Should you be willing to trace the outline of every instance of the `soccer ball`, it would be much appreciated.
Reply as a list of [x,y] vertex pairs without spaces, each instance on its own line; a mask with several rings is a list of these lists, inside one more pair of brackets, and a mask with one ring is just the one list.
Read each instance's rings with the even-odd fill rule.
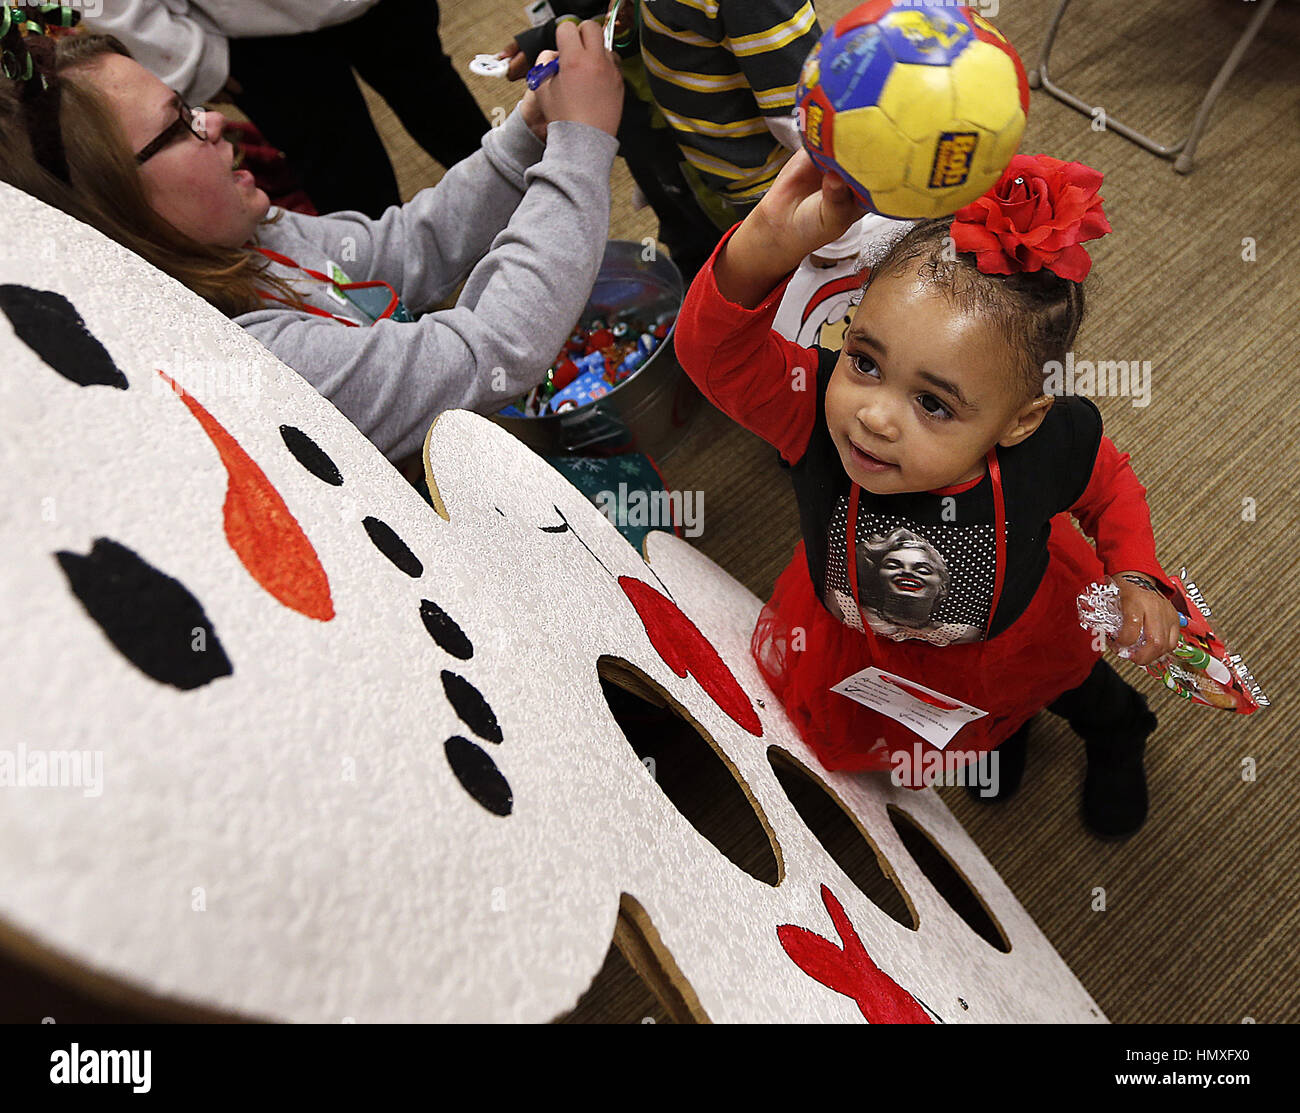
[[795,103],[804,145],[819,168],[839,174],[867,208],[890,218],[915,219],[945,216],[974,201],[994,185],[1014,155],[1024,130],[1028,108],[1028,82],[1022,65],[1010,42],[968,7],[940,7],[872,0],[841,19],[822,37],[803,67]]

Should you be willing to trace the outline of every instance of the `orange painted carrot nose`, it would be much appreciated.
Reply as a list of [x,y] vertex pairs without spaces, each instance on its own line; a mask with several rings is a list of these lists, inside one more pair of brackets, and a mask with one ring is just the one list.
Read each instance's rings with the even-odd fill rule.
[[335,617],[328,578],[312,545],[271,481],[224,427],[207,410],[163,372],[157,372],[175,390],[214,445],[230,478],[223,512],[227,541],[253,579],[284,606],[322,622]]

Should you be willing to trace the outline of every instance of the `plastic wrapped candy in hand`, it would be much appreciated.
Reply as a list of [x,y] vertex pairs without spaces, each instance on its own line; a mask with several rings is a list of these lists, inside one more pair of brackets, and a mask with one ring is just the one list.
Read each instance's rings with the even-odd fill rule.
[[[1185,698],[1211,707],[1248,714],[1268,705],[1268,701],[1239,655],[1230,652],[1208,621],[1211,613],[1194,583],[1186,580],[1186,568],[1171,580],[1176,591],[1172,603],[1180,613],[1183,628],[1178,645],[1170,654],[1143,668],[1172,691]],[[1093,583],[1077,599],[1081,627],[1112,639],[1118,634],[1123,622],[1118,586],[1112,584]],[[1146,642],[1145,631],[1133,646],[1116,650],[1121,656],[1128,657]]]

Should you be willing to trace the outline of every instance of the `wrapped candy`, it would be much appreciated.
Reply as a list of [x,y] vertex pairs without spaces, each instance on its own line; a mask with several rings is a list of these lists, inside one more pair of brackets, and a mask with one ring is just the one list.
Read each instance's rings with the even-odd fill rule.
[[572,359],[566,357],[560,359],[556,364],[550,377],[557,391],[562,390],[578,377],[580,373],[580,369]]
[[[1270,704],[1239,655],[1231,653],[1209,623],[1211,612],[1193,582],[1185,581],[1186,569],[1182,569],[1179,576],[1171,579],[1176,593],[1172,602],[1181,615],[1183,629],[1178,645],[1172,653],[1142,668],[1178,695],[1204,705],[1247,714]],[[1112,639],[1118,634],[1123,622],[1118,587],[1113,584],[1093,583],[1077,599],[1081,627],[1095,633],[1101,633]],[[1115,650],[1126,659],[1146,642],[1144,632],[1133,646]]]
[[594,371],[588,371],[581,374],[562,390],[558,391],[550,401],[551,412],[562,412],[591,403],[607,394],[610,388],[601,374]]
[[531,391],[500,412],[505,416],[541,417],[574,409],[589,404],[634,375],[663,344],[675,321],[676,311],[661,313],[652,324],[634,311],[628,311],[611,320],[597,316],[576,327],[546,375],[542,390]]

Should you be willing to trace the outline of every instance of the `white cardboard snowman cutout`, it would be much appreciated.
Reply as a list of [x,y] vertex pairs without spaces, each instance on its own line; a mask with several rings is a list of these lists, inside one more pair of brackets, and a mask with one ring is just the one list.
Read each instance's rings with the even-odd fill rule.
[[[0,779],[0,946],[150,995],[250,1017],[299,1021],[547,1021],[570,1011],[598,971],[615,932],[694,1018],[721,1021],[1072,1021],[1100,1019],[1100,1011],[934,793],[893,789],[885,778],[823,774],[761,679],[747,649],[760,601],[684,542],[656,532],[643,560],[584,497],[512,437],[478,416],[452,411],[434,424],[426,449],[436,514],[330,404],[218,312],[99,234],[5,186],[6,239],[0,258],[0,525],[6,538]],[[773,885],[734,865],[676,809],[621,732],[599,684],[600,662],[661,693],[708,738],[750,798],[780,866]],[[859,892],[801,820],[771,769],[773,746],[820,776],[887,861],[920,924],[909,931]],[[971,883],[1010,944],[1008,954],[983,941],[938,894],[905,849],[886,813],[890,805],[911,815]]]

